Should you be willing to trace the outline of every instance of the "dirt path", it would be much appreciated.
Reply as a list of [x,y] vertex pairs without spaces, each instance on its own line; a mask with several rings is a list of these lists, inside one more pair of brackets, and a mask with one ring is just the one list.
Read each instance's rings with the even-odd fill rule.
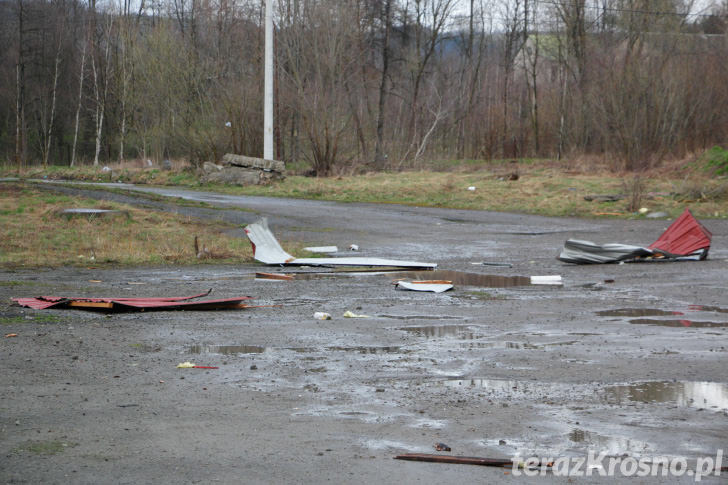
[[[725,221],[705,221],[715,236],[708,262],[567,267],[553,258],[566,237],[582,237],[601,242],[650,243],[668,226],[665,221],[591,221],[481,212],[227,196],[179,190],[154,189],[159,194],[204,199],[222,210],[188,207],[91,190],[83,194],[183,212],[198,217],[222,217],[234,223],[248,223],[267,215],[276,235],[318,245],[361,246],[361,255],[438,262],[440,268],[496,275],[563,275],[564,287],[478,287],[463,285],[441,295],[394,291],[388,275],[326,277],[286,282],[256,281],[252,275],[260,266],[0,271],[0,314],[4,334],[17,333],[18,337],[0,338],[0,481],[15,483],[281,483],[442,482],[532,483],[533,479],[505,474],[501,469],[396,461],[391,458],[401,452],[434,452],[434,442],[446,442],[457,455],[498,457],[527,456],[585,456],[590,448],[615,456],[685,456],[692,463],[725,447],[728,430],[728,385],[724,374],[728,355],[728,304],[726,300],[728,227]],[[212,287],[216,297],[250,295],[267,308],[219,312],[161,312],[106,315],[80,311],[33,311],[7,305],[10,296],[65,295],[110,296],[185,295]],[[188,360],[220,369],[177,369],[176,364]],[[512,262],[512,268],[471,265],[483,260]],[[576,482],[617,483],[620,479],[593,476]],[[345,310],[371,316],[365,319],[342,319]],[[332,313],[331,321],[313,320],[315,310]],[[543,483],[563,483],[566,479],[547,474]],[[662,477],[639,482],[662,483]]]

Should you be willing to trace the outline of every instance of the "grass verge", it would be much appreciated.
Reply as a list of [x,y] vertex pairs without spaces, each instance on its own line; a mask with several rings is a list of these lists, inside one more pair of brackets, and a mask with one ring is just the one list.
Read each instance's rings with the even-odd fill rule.
[[[247,263],[253,261],[251,247],[247,239],[228,236],[226,232],[233,228],[229,223],[213,220],[201,221],[174,214],[144,210],[121,204],[53,194],[19,184],[2,183],[0,187],[0,248],[0,267],[76,266],[125,265],[221,263]],[[59,214],[62,209],[79,207],[127,211],[128,216],[102,217],[78,217],[68,218]],[[208,251],[202,258],[198,258],[194,248],[195,235],[200,240],[199,248],[206,247]],[[290,252],[300,252],[302,244],[283,244]]]
[[[647,208],[649,212],[664,212],[674,218],[688,205],[698,217],[728,217],[728,179],[705,171],[703,162],[662,173],[649,173],[638,177],[633,174],[617,174],[592,167],[574,170],[570,163],[558,164],[552,161],[524,159],[517,161],[491,161],[473,160],[432,162],[425,170],[319,178],[291,175],[284,180],[270,185],[242,187],[200,183],[195,173],[179,161],[172,171],[135,167],[130,163],[107,172],[88,166],[71,169],[67,167],[31,168],[23,177],[99,181],[123,181],[141,184],[174,185],[238,195],[255,195],[349,202],[392,203],[420,206],[517,212],[553,216],[600,217],[645,217],[636,212],[636,207]],[[585,201],[585,195],[621,194],[625,198],[615,202]]]

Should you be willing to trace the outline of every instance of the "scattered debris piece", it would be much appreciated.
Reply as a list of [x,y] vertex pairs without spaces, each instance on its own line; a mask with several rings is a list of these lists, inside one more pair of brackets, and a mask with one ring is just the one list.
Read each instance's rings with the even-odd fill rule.
[[666,212],[658,211],[659,212],[654,212],[648,213],[646,217],[648,218],[652,218],[656,219],[661,218],[666,218],[670,216]]
[[688,208],[680,215],[656,241],[647,247],[614,243],[602,245],[598,245],[589,241],[570,239],[566,241],[563,249],[557,259],[567,263],[586,264],[661,260],[666,261],[697,260],[704,260],[707,256],[711,245],[712,233],[694,218]]
[[348,318],[370,318],[370,316],[361,314],[356,314],[350,311],[346,311],[343,315],[343,317]]
[[462,464],[497,467],[513,467],[513,461],[509,459],[498,459],[474,457],[456,456],[428,454],[409,453],[411,454],[396,455],[394,459],[413,461],[431,462],[457,464]]
[[219,369],[219,367],[215,366],[200,366],[195,364],[188,361],[187,361],[177,365],[177,368],[189,368],[210,369]]
[[9,338],[18,337],[18,334],[16,333],[7,333],[9,334],[5,334],[5,338]]
[[584,201],[605,202],[615,202],[621,200],[625,198],[625,194],[608,194],[606,195],[588,195],[584,196]]
[[544,276],[531,276],[531,284],[536,285],[563,285],[562,277],[559,275],[546,275]]
[[506,267],[510,268],[514,266],[510,263],[502,262],[494,262],[485,261],[481,262],[473,262],[470,264],[475,265],[493,266]]
[[87,280],[91,283],[100,283],[103,281],[101,280]]
[[325,312],[315,312],[314,314],[314,318],[320,320],[331,320],[332,318],[330,314]]
[[293,265],[326,266],[338,265],[351,266],[383,266],[425,269],[434,269],[438,264],[371,258],[295,258],[284,251],[267,225],[267,219],[263,218],[259,221],[245,227],[245,232],[251,242],[255,260],[271,265]]
[[349,247],[349,250],[353,251],[357,251],[359,250],[359,246],[355,244],[351,244]]
[[188,301],[197,298],[207,296],[212,290],[206,292],[196,295],[184,297],[138,298],[80,298],[45,296],[33,298],[11,298],[19,305],[39,310],[50,308],[77,308],[89,310],[116,311],[175,310],[213,310],[250,308],[241,301],[253,298],[248,296],[244,296],[232,298],[196,301]]
[[449,452],[451,451],[451,447],[446,444],[442,443],[435,443],[435,445],[434,446],[436,451],[444,451]]
[[469,186],[467,190],[470,191],[475,191],[476,189],[476,187],[474,186]]
[[639,209],[638,212],[643,215],[650,211],[649,210],[649,209],[645,207],[643,207]]
[[289,281],[294,279],[294,276],[281,273],[273,273],[255,272],[255,278],[257,279],[278,280],[282,280]]
[[89,208],[70,208],[61,210],[57,213],[61,216],[69,218],[80,216],[89,218],[123,216],[130,217],[130,212],[123,210],[113,210]]
[[611,284],[609,283],[613,283],[616,281],[613,279],[606,279],[605,278],[604,283]]
[[413,291],[428,292],[441,293],[453,289],[453,285],[449,283],[450,284],[442,283],[410,282],[404,281],[398,281],[396,288],[400,288]]
[[338,252],[338,247],[336,246],[320,246],[316,247],[304,247],[303,249],[310,252],[315,253],[325,253],[325,254]]

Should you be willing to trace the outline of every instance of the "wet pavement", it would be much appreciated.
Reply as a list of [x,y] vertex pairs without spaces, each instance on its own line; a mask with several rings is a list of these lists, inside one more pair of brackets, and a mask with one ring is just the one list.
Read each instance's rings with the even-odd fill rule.
[[[152,189],[160,193],[197,198],[226,207],[216,212],[242,223],[266,214],[275,235],[313,245],[360,245],[359,255],[438,262],[437,272],[312,275],[285,281],[255,279],[255,271],[283,271],[258,265],[103,269],[16,270],[0,272],[0,314],[5,332],[19,337],[0,339],[3,369],[0,407],[2,481],[98,483],[115,476],[125,483],[356,482],[367,480],[434,483],[446,481],[531,483],[535,480],[491,468],[396,461],[393,455],[410,452],[435,453],[434,443],[447,442],[453,454],[494,458],[584,456],[591,450],[617,457],[684,456],[691,462],[726,448],[728,429],[728,302],[725,291],[728,281],[728,224],[724,221],[704,221],[714,235],[710,260],[694,263],[569,266],[554,259],[567,236],[605,242],[644,243],[655,239],[670,221],[598,221],[364,204],[340,204],[193,193],[169,189]],[[34,311],[6,305],[10,296],[154,296],[191,294],[212,287],[216,298],[249,295],[262,307],[237,311],[104,314],[67,310]],[[455,289],[442,294],[395,291],[393,279],[452,279]],[[530,285],[530,275],[563,275],[563,287]],[[622,483],[625,477],[574,477],[577,483]],[[38,444],[59,443],[60,453],[38,452]],[[176,369],[184,361],[220,369]],[[505,261],[513,267],[477,266],[482,261]],[[537,481],[562,484],[566,479],[548,474]],[[314,320],[317,310],[331,313],[332,320]],[[660,478],[640,478],[636,483],[664,483]],[[725,483],[723,478],[703,477],[702,483]],[[343,318],[347,310],[369,318]],[[691,476],[669,481],[691,483]]]

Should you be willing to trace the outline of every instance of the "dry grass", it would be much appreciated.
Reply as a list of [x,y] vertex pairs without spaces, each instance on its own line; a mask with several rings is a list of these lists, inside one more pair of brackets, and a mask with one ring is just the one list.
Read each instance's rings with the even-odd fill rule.
[[[603,158],[583,156],[559,162],[553,160],[439,161],[430,163],[427,170],[390,173],[373,173],[325,178],[291,175],[283,181],[266,186],[239,187],[215,185],[201,185],[195,175],[179,161],[175,162],[175,170],[167,172],[143,167],[140,162],[128,162],[122,166],[112,166],[113,180],[196,187],[233,194],[259,195],[353,202],[398,203],[410,205],[519,212],[558,216],[601,217],[641,217],[635,214],[636,205],[676,216],[688,205],[699,217],[728,217],[728,201],[725,195],[725,180],[711,178],[701,165],[683,165],[680,171],[667,160],[658,171],[642,174],[638,187],[624,182],[634,180],[635,174],[609,171],[614,162]],[[109,181],[110,176],[90,167],[81,167],[72,172],[67,168],[58,168],[46,173],[49,178],[60,178]],[[595,194],[625,194],[626,199],[616,202],[586,202],[583,196]],[[519,175],[518,180],[507,180],[512,172]],[[25,175],[41,176],[43,171]],[[477,187],[475,191],[466,190],[471,186]]]
[[[58,266],[62,265],[145,264],[220,262],[241,263],[253,261],[251,248],[247,239],[229,237],[222,232],[230,229],[230,225],[217,221],[202,222],[176,215],[142,210],[118,204],[52,194],[17,185],[0,184],[0,223],[4,229],[0,233],[0,266]],[[125,210],[130,215],[108,218],[67,217],[57,214],[61,209],[79,207]],[[194,238],[196,234],[209,252],[205,258],[198,258],[194,250]]]

